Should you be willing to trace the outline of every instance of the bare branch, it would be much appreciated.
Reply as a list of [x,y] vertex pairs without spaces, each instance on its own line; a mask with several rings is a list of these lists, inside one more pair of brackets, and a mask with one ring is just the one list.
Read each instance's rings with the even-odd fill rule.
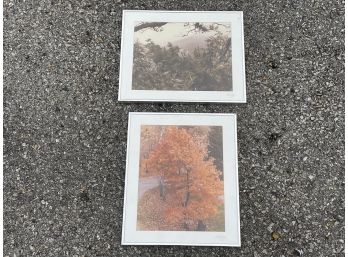
[[148,28],[153,28],[153,29],[164,26],[164,25],[168,23],[166,22],[151,22],[147,23],[143,23],[134,27],[134,32],[136,32],[143,29]]

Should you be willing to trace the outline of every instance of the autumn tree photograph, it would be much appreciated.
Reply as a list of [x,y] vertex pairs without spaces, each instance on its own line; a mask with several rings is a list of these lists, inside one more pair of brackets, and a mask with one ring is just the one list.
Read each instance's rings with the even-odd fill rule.
[[136,22],[134,26],[132,89],[137,90],[170,90],[193,91],[232,91],[232,65],[231,42],[231,23],[205,22]]
[[139,179],[138,190],[137,223],[137,231],[210,231],[221,232],[225,231],[224,194],[223,157],[223,133],[222,126],[187,126],[165,125],[141,125],[140,146]]

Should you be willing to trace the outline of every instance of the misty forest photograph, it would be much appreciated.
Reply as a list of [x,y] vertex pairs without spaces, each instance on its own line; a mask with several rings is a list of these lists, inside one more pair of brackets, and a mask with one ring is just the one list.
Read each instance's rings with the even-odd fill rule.
[[222,126],[186,126],[164,125],[142,125],[140,134],[140,151],[137,218],[137,231],[210,231],[221,232],[225,231],[223,157],[223,134]]
[[134,27],[133,68],[132,79],[132,90],[159,90],[204,91],[232,91],[232,65],[231,42],[231,23],[205,22],[135,22]]

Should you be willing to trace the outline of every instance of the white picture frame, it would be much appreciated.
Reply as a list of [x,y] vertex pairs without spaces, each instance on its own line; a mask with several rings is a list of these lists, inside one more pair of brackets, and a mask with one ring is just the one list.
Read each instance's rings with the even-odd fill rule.
[[[219,246],[240,247],[241,243],[240,234],[238,173],[237,140],[237,123],[235,114],[207,113],[147,113],[129,112],[128,129],[127,152],[125,183],[123,219],[122,236],[122,245],[184,245],[207,246]],[[216,232],[212,231],[173,231],[139,230],[137,226],[138,213],[140,164],[141,126],[154,126],[152,125],[165,126],[222,126],[223,154],[223,190],[224,212],[224,227],[223,231]]]
[[[159,101],[164,102],[197,102],[246,103],[246,97],[245,66],[244,55],[243,12],[239,11],[163,11],[123,10],[122,33],[120,62],[119,77],[119,84],[118,101],[137,101],[144,102],[148,101],[153,102]],[[230,47],[231,55],[230,59],[231,65],[231,79],[231,85],[228,85],[228,90],[218,91],[208,89],[202,90],[194,88],[194,90],[167,90],[140,89],[142,90],[132,88],[133,84],[133,58],[135,37],[134,26],[140,22],[149,22],[184,23],[221,23],[230,25]],[[166,83],[169,87],[173,81],[169,78]],[[199,76],[195,78],[201,78],[200,81],[208,79]],[[145,80],[137,79],[140,85]],[[152,39],[159,38],[153,35]],[[191,86],[195,83],[196,79]]]

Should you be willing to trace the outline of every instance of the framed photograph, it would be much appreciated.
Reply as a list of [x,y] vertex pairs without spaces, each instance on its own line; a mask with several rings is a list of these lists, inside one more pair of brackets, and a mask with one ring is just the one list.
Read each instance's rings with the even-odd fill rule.
[[216,246],[240,246],[239,201],[238,176],[236,114],[163,113],[129,113],[129,120],[124,203],[122,245],[193,245]]
[[162,101],[185,102],[227,102],[246,103],[244,56],[243,13],[238,11],[150,11],[124,10],[123,15],[119,86],[118,101]]

